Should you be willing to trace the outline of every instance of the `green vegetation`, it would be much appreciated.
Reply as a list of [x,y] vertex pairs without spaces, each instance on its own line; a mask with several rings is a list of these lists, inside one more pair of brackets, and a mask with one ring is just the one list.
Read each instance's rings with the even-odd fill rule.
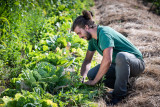
[[155,7],[155,11],[157,15],[158,13],[160,16],[160,0],[147,0],[148,2],[152,2],[153,3],[151,7],[152,10],[153,5]]
[[155,0],[154,4],[156,7],[156,13],[160,15],[160,0]]
[[[71,25],[74,19],[80,14],[82,10],[87,9],[93,4],[93,0],[0,0],[0,86],[3,87],[5,86],[6,90],[1,93],[0,98],[0,106],[13,107],[46,107],[81,106],[79,105],[87,106],[91,106],[95,107],[98,104],[91,102],[98,97],[102,95],[102,89],[103,85],[99,84],[93,87],[84,85],[80,81],[80,67],[84,58],[84,53],[87,49],[88,42],[81,39],[76,35],[70,32]],[[92,67],[95,63],[97,62],[93,62]]]

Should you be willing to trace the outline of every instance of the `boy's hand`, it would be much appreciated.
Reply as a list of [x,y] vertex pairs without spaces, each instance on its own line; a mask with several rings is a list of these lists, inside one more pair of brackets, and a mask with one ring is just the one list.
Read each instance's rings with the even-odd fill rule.
[[96,84],[93,80],[88,80],[90,81],[84,82],[84,84],[91,85],[92,86]]

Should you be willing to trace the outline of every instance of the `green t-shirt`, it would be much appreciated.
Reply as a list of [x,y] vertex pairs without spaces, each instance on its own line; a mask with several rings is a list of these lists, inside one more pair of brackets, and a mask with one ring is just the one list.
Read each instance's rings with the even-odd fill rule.
[[109,47],[113,47],[112,63],[115,63],[115,60],[117,53],[122,52],[126,52],[134,54],[136,57],[142,59],[142,55],[140,51],[125,37],[124,36],[113,29],[107,26],[100,26],[100,24],[97,28],[97,40],[92,38],[89,42],[88,49],[89,51],[93,51],[97,50],[103,57],[103,50]]

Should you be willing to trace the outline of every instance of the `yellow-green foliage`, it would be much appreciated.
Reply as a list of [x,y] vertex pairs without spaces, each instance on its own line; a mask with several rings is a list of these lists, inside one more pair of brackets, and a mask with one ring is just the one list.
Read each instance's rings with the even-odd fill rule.
[[65,48],[67,45],[66,38],[62,37],[58,38],[56,42],[56,46],[59,46],[61,48]]
[[42,107],[58,107],[58,105],[57,104],[52,102],[52,101],[48,99],[44,99],[41,101]]

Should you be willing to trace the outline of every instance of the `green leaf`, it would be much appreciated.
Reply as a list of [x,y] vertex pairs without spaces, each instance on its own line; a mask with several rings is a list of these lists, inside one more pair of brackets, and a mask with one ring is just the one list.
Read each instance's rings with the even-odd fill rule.
[[10,89],[8,88],[2,92],[1,93],[1,97],[5,96],[14,97],[14,95],[19,91],[15,89]]
[[45,45],[43,45],[43,51],[48,51],[49,49],[49,47]]
[[64,67],[57,67],[57,68],[56,72],[55,72],[58,77],[61,77],[63,72],[64,72]]
[[36,80],[36,81],[40,81],[42,77],[41,76],[37,71],[33,71],[33,75]]

